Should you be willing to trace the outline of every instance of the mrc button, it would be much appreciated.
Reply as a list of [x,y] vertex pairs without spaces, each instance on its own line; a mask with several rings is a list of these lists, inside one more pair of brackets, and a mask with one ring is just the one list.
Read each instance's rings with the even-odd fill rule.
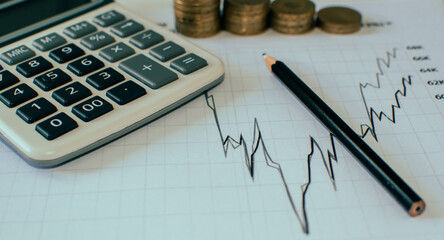
[[35,52],[30,49],[24,45],[20,46],[2,53],[0,57],[3,61],[9,65],[13,65],[35,56]]

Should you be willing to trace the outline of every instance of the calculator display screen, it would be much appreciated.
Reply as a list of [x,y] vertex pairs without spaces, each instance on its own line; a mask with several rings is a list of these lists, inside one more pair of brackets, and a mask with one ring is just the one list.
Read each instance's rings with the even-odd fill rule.
[[0,0],[0,43],[17,35],[23,34],[24,32],[31,31],[49,24],[57,20],[70,14],[73,14],[104,1],[96,0]]

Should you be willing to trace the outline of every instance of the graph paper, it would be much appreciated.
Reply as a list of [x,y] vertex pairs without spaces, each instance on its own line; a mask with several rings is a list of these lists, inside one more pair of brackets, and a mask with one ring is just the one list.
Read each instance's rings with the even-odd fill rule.
[[[226,75],[223,83],[182,107],[121,139],[56,169],[42,170],[30,167],[6,146],[0,144],[0,239],[442,239],[444,235],[444,124],[444,80],[443,36],[444,6],[441,1],[389,2],[381,3],[360,3],[349,5],[363,14],[363,27],[360,32],[350,35],[331,35],[316,29],[304,35],[282,35],[271,30],[256,36],[242,37],[223,32],[209,39],[190,39],[221,58],[225,64]],[[426,202],[426,211],[420,216],[412,219],[303,106],[267,69],[262,57],[264,52],[283,61],[295,72],[385,160]],[[164,23],[172,29],[173,9],[134,9],[149,19]]]

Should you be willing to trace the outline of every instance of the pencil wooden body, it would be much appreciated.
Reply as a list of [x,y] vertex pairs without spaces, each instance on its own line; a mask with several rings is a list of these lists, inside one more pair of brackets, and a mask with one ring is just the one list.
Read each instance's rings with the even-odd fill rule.
[[416,216],[423,212],[425,205],[424,201],[384,162],[382,158],[367,145],[340,117],[295,74],[282,62],[278,61],[270,67],[272,71],[324,125],[349,151],[376,179],[401,205],[411,216]]

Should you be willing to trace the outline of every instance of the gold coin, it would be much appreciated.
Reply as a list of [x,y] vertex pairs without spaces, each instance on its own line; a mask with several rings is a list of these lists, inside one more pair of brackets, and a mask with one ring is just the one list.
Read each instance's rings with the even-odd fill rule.
[[315,9],[315,5],[311,1],[305,0],[275,0],[271,5],[271,19],[270,24],[273,29],[279,32],[289,34],[301,34],[306,32],[312,29],[314,24],[313,20]]
[[328,7],[330,8],[325,8],[319,11],[317,15],[317,24],[319,28],[327,32],[331,33],[342,34],[346,34],[356,32],[360,30],[361,24],[361,17],[360,13],[352,9],[343,7]]
[[199,38],[208,37],[214,35],[219,32],[221,24],[220,13],[220,0],[174,0],[174,9],[176,26],[176,30],[184,35],[191,37],[195,37]]

